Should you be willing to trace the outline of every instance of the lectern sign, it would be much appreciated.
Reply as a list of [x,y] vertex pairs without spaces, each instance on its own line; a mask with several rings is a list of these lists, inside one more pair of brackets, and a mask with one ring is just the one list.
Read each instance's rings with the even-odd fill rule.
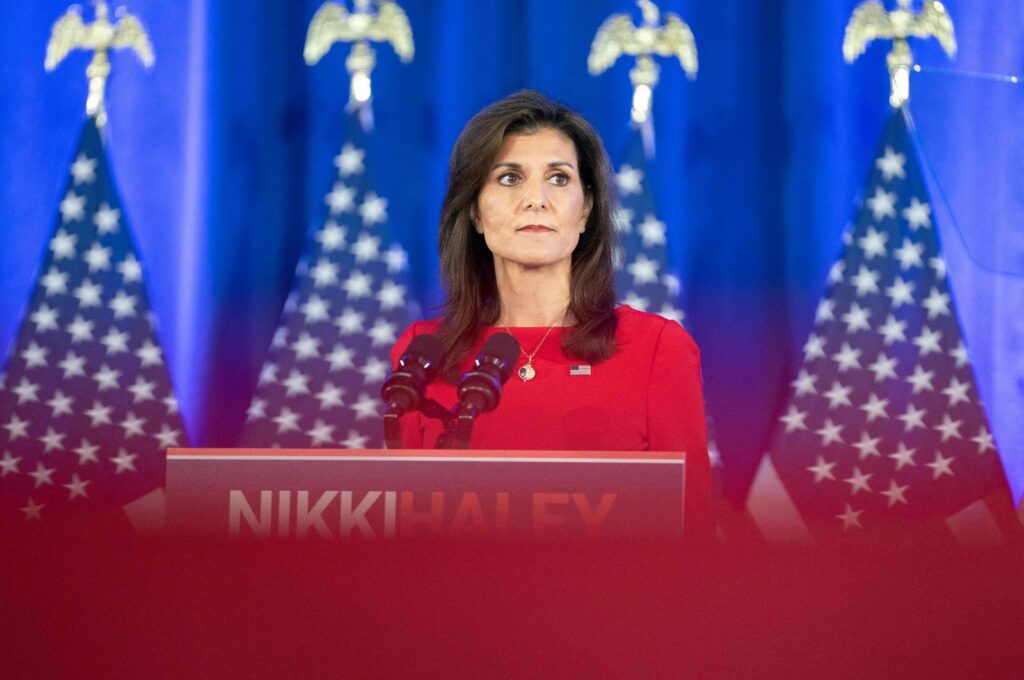
[[685,457],[678,453],[507,451],[211,449],[171,449],[167,456],[167,517],[170,530],[247,537],[366,539],[432,535],[544,536],[548,535],[674,537],[682,536]]

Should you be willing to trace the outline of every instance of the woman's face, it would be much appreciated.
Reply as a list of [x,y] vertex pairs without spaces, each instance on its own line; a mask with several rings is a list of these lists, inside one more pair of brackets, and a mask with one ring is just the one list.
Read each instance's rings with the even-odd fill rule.
[[528,268],[562,265],[569,269],[572,254],[585,227],[591,207],[591,198],[581,183],[575,146],[567,136],[555,129],[543,128],[534,133],[507,135],[503,142],[477,199],[474,221],[477,232],[483,235],[487,246],[495,258],[496,268],[510,264],[517,264]]

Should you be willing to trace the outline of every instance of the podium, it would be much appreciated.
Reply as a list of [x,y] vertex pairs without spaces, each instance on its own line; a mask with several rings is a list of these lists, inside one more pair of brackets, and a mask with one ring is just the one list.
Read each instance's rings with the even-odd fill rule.
[[706,534],[710,510],[710,471],[706,457],[664,452],[437,450],[267,449],[169,449],[167,456],[167,526],[170,531],[237,537],[350,539],[391,539],[406,536],[479,536],[677,539]]

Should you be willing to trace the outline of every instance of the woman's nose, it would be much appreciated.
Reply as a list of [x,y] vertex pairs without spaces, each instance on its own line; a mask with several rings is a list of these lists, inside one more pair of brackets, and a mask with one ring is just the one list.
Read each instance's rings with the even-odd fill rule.
[[541,181],[526,182],[525,202],[524,207],[528,209],[548,209],[547,196],[547,186],[545,182]]

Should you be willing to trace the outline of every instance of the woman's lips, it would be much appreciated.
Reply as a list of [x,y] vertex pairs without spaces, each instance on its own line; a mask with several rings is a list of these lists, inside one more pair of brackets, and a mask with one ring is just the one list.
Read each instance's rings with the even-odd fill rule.
[[549,232],[553,231],[551,228],[541,225],[527,225],[520,228],[516,230],[522,232],[535,233]]

